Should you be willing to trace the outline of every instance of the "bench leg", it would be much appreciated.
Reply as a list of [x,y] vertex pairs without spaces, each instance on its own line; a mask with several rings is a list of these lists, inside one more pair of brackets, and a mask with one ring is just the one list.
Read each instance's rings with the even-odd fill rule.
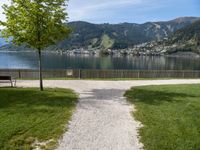
[[13,87],[13,82],[11,80],[11,87]]
[[16,87],[16,79],[14,80],[9,81],[11,82],[11,87]]

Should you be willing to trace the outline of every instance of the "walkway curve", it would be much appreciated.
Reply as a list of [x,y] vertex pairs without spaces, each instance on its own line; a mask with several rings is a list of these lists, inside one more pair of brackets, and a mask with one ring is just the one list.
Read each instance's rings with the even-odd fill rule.
[[[128,104],[123,96],[124,92],[132,87],[136,86],[153,85],[176,84],[191,84],[200,83],[200,79],[196,80],[154,80],[120,81],[101,81],[79,80],[52,80],[44,81],[44,86],[47,87],[70,88],[80,94],[80,99],[76,110],[68,127],[68,130],[59,141],[59,144],[57,150],[135,150],[142,149],[143,145],[139,141],[139,136],[137,132],[138,128],[140,127],[140,123],[135,120],[131,115],[132,106]],[[38,87],[38,81],[25,81],[22,80],[18,82],[18,87]]]

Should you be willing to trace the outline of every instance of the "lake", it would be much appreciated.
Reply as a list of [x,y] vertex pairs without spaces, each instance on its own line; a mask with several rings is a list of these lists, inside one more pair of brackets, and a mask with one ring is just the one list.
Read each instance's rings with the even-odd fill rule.
[[[43,53],[43,68],[48,69],[113,69],[136,70],[200,70],[200,58],[196,57],[188,57],[156,56],[136,56],[118,57],[106,56],[108,57],[86,56],[70,56],[66,54],[61,55],[56,53]],[[37,53],[31,52],[0,52],[0,69],[36,69],[38,66],[38,62]]]

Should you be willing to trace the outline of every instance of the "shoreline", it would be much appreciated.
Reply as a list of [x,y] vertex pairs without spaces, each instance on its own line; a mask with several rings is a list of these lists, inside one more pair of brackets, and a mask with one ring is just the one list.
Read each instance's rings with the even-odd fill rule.
[[[122,55],[116,54],[103,55],[91,54],[83,54],[85,53],[81,54],[82,53],[78,54],[79,53],[75,54],[71,54],[66,51],[59,52],[57,51],[45,51],[44,49],[43,53],[51,53],[64,55],[63,54],[74,56],[94,56],[103,57],[110,56],[127,57],[131,56],[134,57],[147,57],[145,56],[152,57],[179,57],[200,57],[200,54],[199,54],[192,52],[178,52],[170,54],[164,54],[156,55],[158,54],[154,55],[152,54],[148,55],[150,54],[136,55],[130,54],[124,55],[120,54]],[[6,51],[8,50],[1,51],[0,49],[0,53],[34,53],[36,52],[37,54],[37,50],[33,51],[35,50],[19,51]]]

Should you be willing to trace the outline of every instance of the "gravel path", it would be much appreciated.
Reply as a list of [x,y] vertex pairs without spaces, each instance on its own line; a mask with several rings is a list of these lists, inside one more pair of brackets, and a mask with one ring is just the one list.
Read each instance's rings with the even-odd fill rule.
[[[200,83],[200,80],[165,80],[143,81],[92,81],[72,80],[66,81],[54,80],[56,81],[51,80],[49,81],[44,81],[45,87],[51,87],[70,88],[74,90],[80,94],[80,99],[76,110],[68,127],[68,130],[59,141],[59,145],[57,150],[135,150],[142,149],[143,145],[139,142],[138,137],[137,129],[140,127],[140,123],[134,120],[135,119],[131,116],[132,106],[128,104],[123,96],[124,92],[134,86],[152,85],[171,84],[181,84]],[[38,87],[38,81],[19,81],[17,86],[26,87]]]

